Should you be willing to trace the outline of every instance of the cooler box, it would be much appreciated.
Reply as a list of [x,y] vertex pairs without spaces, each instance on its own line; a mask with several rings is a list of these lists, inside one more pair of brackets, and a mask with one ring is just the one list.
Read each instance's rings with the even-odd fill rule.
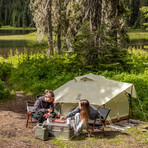
[[70,139],[74,136],[74,132],[73,128],[72,128],[66,123],[61,123],[53,122],[51,121],[47,123],[47,121],[45,121],[44,124],[48,130],[49,131],[49,135],[47,136],[52,137],[64,139]]

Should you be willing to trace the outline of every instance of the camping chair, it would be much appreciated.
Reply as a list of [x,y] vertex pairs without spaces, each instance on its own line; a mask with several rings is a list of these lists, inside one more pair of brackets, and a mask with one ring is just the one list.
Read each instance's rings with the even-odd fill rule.
[[[28,101],[27,104],[27,116],[26,129],[28,127],[29,119],[30,117],[31,131],[32,133],[32,113],[34,109],[34,106],[35,102]],[[36,100],[37,99],[42,96],[44,95],[40,94],[36,96]]]
[[101,114],[102,118],[96,118],[91,129],[90,134],[89,132],[89,137],[90,137],[94,129],[95,124],[98,119],[101,123],[102,129],[102,131],[104,134],[105,137],[105,129],[104,131],[105,123],[106,119],[110,111],[110,109],[108,109],[100,107],[97,109],[100,114]]
[[32,116],[31,112],[32,114],[34,107],[34,103],[36,102],[27,102],[27,116],[26,129],[28,127],[29,119],[30,117],[31,129],[31,133],[32,131]]

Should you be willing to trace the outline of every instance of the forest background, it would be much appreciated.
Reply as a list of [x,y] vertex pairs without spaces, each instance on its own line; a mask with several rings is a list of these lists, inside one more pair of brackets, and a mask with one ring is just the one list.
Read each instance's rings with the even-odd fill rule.
[[[54,90],[63,84],[74,78],[74,77],[88,73],[92,73],[105,76],[107,78],[124,82],[134,83],[138,95],[138,99],[132,99],[133,111],[133,118],[144,120],[148,120],[148,54],[146,50],[132,48],[127,46],[130,41],[130,31],[141,30],[148,30],[144,23],[148,22],[145,16],[146,12],[142,13],[141,8],[144,6],[148,6],[148,0],[116,0],[112,1],[106,0],[103,1],[99,0],[75,0],[71,1],[57,0],[54,1],[50,0],[0,0],[0,26],[2,30],[4,26],[21,27],[25,28],[28,27],[35,27],[37,31],[36,33],[29,34],[29,39],[33,36],[34,40],[38,39],[41,43],[46,42],[47,44],[44,48],[38,47],[40,51],[36,53],[34,52],[28,54],[28,50],[23,55],[18,52],[14,55],[10,54],[8,58],[0,57],[0,98],[1,102],[11,99],[15,94],[14,90],[21,90],[27,93],[35,95],[43,93],[46,88]],[[36,34],[38,38],[34,38]]]

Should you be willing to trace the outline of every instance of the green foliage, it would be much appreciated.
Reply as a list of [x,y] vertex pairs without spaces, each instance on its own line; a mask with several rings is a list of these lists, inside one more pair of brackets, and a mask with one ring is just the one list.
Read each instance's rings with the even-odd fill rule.
[[74,64],[73,59],[74,55],[70,56],[69,55],[61,56],[56,56],[56,55],[52,58],[50,58],[43,54],[44,55],[25,56],[23,57],[23,61],[19,63],[18,62],[18,67],[12,71],[11,76],[10,82],[12,83],[16,83],[20,89],[24,90],[25,91],[30,92],[34,94],[37,94],[43,92],[47,88],[51,89],[55,89],[69,80],[76,76],[77,69],[73,69],[71,68]]
[[145,22],[146,21],[144,17],[144,13],[143,15],[140,10],[141,10],[140,8],[144,6],[148,6],[148,1],[146,0],[132,0],[127,3],[129,3],[128,6],[131,12],[131,13],[130,17],[129,17],[127,22],[129,27],[138,28],[145,29],[145,26],[143,25]]
[[[107,78],[115,80],[124,82],[133,83],[137,91],[138,99],[132,99],[132,102],[134,114],[134,118],[145,120],[143,113],[143,110],[147,119],[148,117],[148,69],[147,65],[148,61],[148,55],[147,51],[138,50],[132,49],[132,50],[128,49],[127,52],[126,57],[119,56],[118,62],[122,58],[124,59],[126,64],[120,62],[119,68],[115,66],[111,65],[112,70],[107,64],[102,64],[102,65],[98,63],[98,68],[94,67],[85,61],[85,57],[80,56],[79,52],[75,53],[59,55],[55,55],[50,58],[46,55],[42,53],[41,54],[27,55],[21,55],[11,56],[6,59],[0,59],[4,62],[0,64],[2,65],[4,64],[3,68],[3,72],[0,77],[4,77],[4,75],[9,75],[11,71],[11,75],[9,77],[9,83],[14,85],[15,89],[19,89],[24,91],[28,93],[31,93],[35,95],[43,93],[46,88],[54,90],[75,77],[79,75],[85,74],[90,72],[96,74],[105,76]],[[14,66],[12,70],[11,64]],[[8,64],[10,66],[5,66]]]
[[[141,8],[140,11],[144,14],[145,18],[148,18],[148,6],[145,6]],[[148,26],[148,23],[144,23],[145,26]]]
[[5,79],[10,75],[12,68],[12,64],[6,62],[2,62],[1,64],[0,62],[0,79],[6,80]]
[[2,22],[0,22],[0,29],[2,26]]
[[12,70],[12,64],[8,63],[3,61],[4,62],[0,62],[0,101],[3,101],[7,99],[11,98],[12,94],[11,93],[11,89],[9,89],[9,88],[5,86],[5,80],[8,79],[8,75],[9,77]]
[[2,101],[2,100],[10,98],[10,90],[9,89],[5,87],[5,83],[3,81],[2,82],[0,78],[0,101]]
[[[76,38],[76,41],[73,42],[73,48],[77,55],[75,59],[76,60],[77,60],[81,63],[83,63],[81,69],[90,70],[88,71],[96,69],[96,71],[101,70],[107,70],[105,69],[116,71],[118,70],[122,71],[126,71],[129,65],[128,66],[128,61],[129,63],[130,59],[126,57],[128,57],[128,55],[127,51],[117,46],[117,43],[113,37],[111,37],[113,33],[113,31],[109,31],[107,36],[104,35],[103,29],[98,32],[94,33],[96,34],[89,33],[86,27],[82,28],[81,33],[78,34]],[[97,44],[92,42],[92,38],[96,38],[96,42],[102,42],[98,45],[94,45]]]
[[14,1],[6,0],[1,0],[0,3],[0,19],[1,17],[0,23],[1,21],[3,25],[10,25],[14,27],[27,27],[31,25],[32,25],[32,17],[31,13],[29,9],[29,4],[30,0],[12,0]]

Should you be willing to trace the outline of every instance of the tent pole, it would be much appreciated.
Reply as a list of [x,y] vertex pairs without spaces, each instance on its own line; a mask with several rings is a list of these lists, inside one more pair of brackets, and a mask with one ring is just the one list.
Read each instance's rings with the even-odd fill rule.
[[117,118],[118,122],[120,119],[119,115],[119,111],[117,105],[116,99],[114,98],[115,105],[116,107]]
[[129,124],[129,120],[130,118],[132,113],[132,117],[133,115],[132,102],[132,94],[133,86],[132,84],[131,93],[131,94],[125,91],[125,95],[128,97],[129,103],[129,113],[128,122]]
[[[128,93],[129,101],[129,115],[128,122],[129,124],[129,120],[131,116],[132,109],[131,98],[131,94]],[[133,116],[133,113],[132,114]]]
[[60,114],[61,116],[62,108],[62,102],[60,102]]
[[132,117],[133,115],[132,102],[132,95],[133,86],[132,84],[131,93],[131,94],[127,93],[129,98],[129,104],[130,102],[129,107],[129,117],[128,122],[129,124],[129,120],[130,118],[132,113]]

